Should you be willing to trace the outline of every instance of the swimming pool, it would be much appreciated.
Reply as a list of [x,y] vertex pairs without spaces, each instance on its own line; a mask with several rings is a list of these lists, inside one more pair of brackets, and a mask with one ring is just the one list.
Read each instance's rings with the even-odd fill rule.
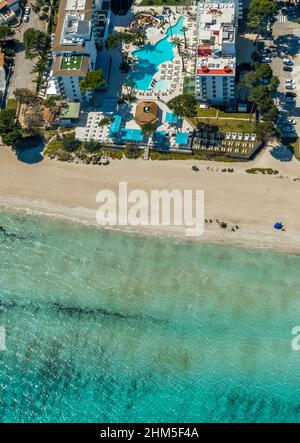
[[[138,61],[135,70],[131,72],[131,77],[135,80],[138,90],[149,90],[151,82],[158,69],[159,65],[163,63],[174,59],[174,44],[169,39],[173,36],[183,36],[183,31],[182,29],[184,21],[184,17],[182,15],[178,20],[176,24],[169,28],[164,38],[160,40],[154,45],[148,44],[133,52],[132,55],[138,58]],[[158,89],[160,85],[156,85],[156,89],[161,91],[166,90],[166,82],[161,83],[162,88]]]
[[153,87],[153,90],[161,92],[167,91],[170,87],[170,83],[169,81],[165,79],[161,79],[156,82]]

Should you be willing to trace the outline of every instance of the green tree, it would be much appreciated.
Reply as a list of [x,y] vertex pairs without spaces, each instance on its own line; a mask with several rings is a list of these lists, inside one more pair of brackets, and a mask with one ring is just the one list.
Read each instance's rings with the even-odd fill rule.
[[257,124],[256,123],[255,129],[258,139],[265,141],[269,140],[271,137],[279,135],[279,131],[276,129],[271,121],[264,121]]
[[45,54],[50,48],[50,36],[45,33],[41,31],[30,28],[25,31],[23,39],[25,47],[25,57],[31,59],[37,57],[43,58]]
[[134,31],[132,42],[137,45],[140,46],[144,45],[147,41],[146,31],[145,33],[145,31],[141,29],[138,29]]
[[132,95],[135,88],[136,90],[137,85],[136,81],[130,76],[128,76],[126,80],[125,85],[126,89],[130,91],[131,93]]
[[48,96],[44,101],[43,103],[45,107],[45,108],[52,109],[56,108],[59,103],[60,103],[61,99],[59,96],[53,95],[52,96]]
[[112,117],[104,117],[99,121],[98,126],[106,126],[111,124],[114,120],[114,118]]
[[92,140],[84,142],[84,148],[87,152],[92,153],[97,151],[101,148],[101,144],[98,142],[94,140]]
[[279,112],[278,108],[274,105],[270,107],[268,111],[264,113],[263,118],[264,121],[270,121],[274,123],[276,123],[276,122],[278,118]]
[[174,36],[171,40],[171,41],[177,48],[178,54],[181,55],[181,50],[184,43],[184,42],[180,37],[176,36]]
[[142,130],[143,134],[149,137],[156,129],[157,126],[156,123],[148,122],[142,126]]
[[21,146],[21,145],[23,138],[22,132],[20,128],[13,128],[12,130],[1,135],[3,143],[8,146],[10,146],[15,149],[16,149]]
[[110,49],[115,49],[119,47],[120,49],[122,43],[127,44],[134,43],[138,41],[142,38],[142,34],[141,33],[137,33],[137,38],[135,34],[123,32],[116,32],[118,33],[113,33],[109,35],[106,41],[107,48]]
[[273,72],[270,66],[266,63],[255,63],[254,68],[255,66],[255,73],[258,79],[263,80],[269,80],[272,78]]
[[73,152],[77,150],[80,147],[81,143],[78,139],[75,138],[74,134],[68,134],[63,137],[61,141],[62,147],[62,149],[69,152]]
[[277,91],[280,84],[280,81],[278,77],[277,76],[273,76],[271,79],[269,86],[269,90],[271,94],[275,94]]
[[182,94],[170,100],[168,103],[169,108],[177,115],[183,117],[188,117],[192,118],[197,116],[197,103],[195,97],[191,95],[188,95]]
[[0,135],[4,144],[17,148],[20,144],[23,138],[21,129],[20,125],[18,121],[16,121],[15,114],[15,109],[4,109],[0,111]]
[[186,50],[188,46],[187,43],[186,31],[188,31],[188,28],[183,26],[182,29],[184,37],[184,41],[185,49]]
[[83,80],[80,81],[80,88],[81,92],[92,91],[99,89],[104,86],[106,82],[103,71],[99,69],[100,70],[90,71],[88,72]]
[[256,103],[258,111],[263,114],[267,112],[274,104],[272,97],[270,95],[269,89],[266,87],[261,85],[257,87],[255,87],[251,90],[250,97],[249,97],[252,102]]
[[265,25],[267,21],[272,20],[276,13],[276,6],[274,0],[251,0],[249,7],[248,15],[247,19],[249,27],[254,30],[259,31]]
[[27,88],[18,88],[14,91],[14,95],[17,101],[21,104],[32,105],[37,103],[38,99],[36,94],[29,89]]
[[15,35],[15,31],[10,27],[7,25],[2,24],[1,26],[0,24],[0,41],[4,41],[8,39],[13,37]]
[[255,71],[251,71],[246,73],[242,76],[242,77],[239,83],[239,84],[241,87],[245,87],[252,88],[253,86],[257,86],[259,84],[259,80]]

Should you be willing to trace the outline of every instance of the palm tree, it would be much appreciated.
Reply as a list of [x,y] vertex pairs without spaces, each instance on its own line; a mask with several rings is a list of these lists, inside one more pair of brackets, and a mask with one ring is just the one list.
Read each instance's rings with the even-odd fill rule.
[[143,134],[149,137],[156,129],[156,123],[151,122],[147,122],[149,123],[145,123],[142,127],[142,130]]
[[182,29],[184,37],[185,49],[187,49],[187,44],[186,31],[189,29],[183,26]]
[[135,80],[134,80],[130,75],[127,79],[125,86],[128,91],[130,90],[130,95],[133,96],[134,89],[136,89],[137,85]]
[[147,39],[145,30],[137,29],[134,34],[134,43],[135,43],[140,46],[146,44]]
[[184,42],[183,41],[180,37],[176,36],[171,39],[171,42],[176,45],[178,52],[179,55],[181,55],[181,49]]

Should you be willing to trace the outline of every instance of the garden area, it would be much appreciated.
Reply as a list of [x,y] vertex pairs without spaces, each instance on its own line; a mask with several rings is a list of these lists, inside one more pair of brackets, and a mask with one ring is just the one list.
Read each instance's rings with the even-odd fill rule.
[[52,159],[63,161],[88,164],[95,164],[105,165],[109,164],[109,159],[120,159],[125,158],[136,159],[141,157],[144,151],[133,146],[129,145],[124,146],[124,148],[116,148],[109,146],[103,145],[99,142],[93,140],[84,142],[82,142],[75,138],[74,134],[67,134],[62,137],[56,137],[46,145],[44,155]]
[[208,118],[199,118],[195,119],[190,119],[195,126],[199,126],[199,122],[212,128],[218,128],[218,131],[223,132],[232,132],[249,133],[256,132],[255,122],[247,120],[228,119]]

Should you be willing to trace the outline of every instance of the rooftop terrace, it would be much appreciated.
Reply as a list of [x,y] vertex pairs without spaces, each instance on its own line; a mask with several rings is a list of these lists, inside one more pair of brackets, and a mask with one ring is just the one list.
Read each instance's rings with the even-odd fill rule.
[[61,62],[60,69],[65,70],[74,70],[74,69],[78,70],[81,68],[83,57],[82,55],[73,55],[69,57],[63,56]]

